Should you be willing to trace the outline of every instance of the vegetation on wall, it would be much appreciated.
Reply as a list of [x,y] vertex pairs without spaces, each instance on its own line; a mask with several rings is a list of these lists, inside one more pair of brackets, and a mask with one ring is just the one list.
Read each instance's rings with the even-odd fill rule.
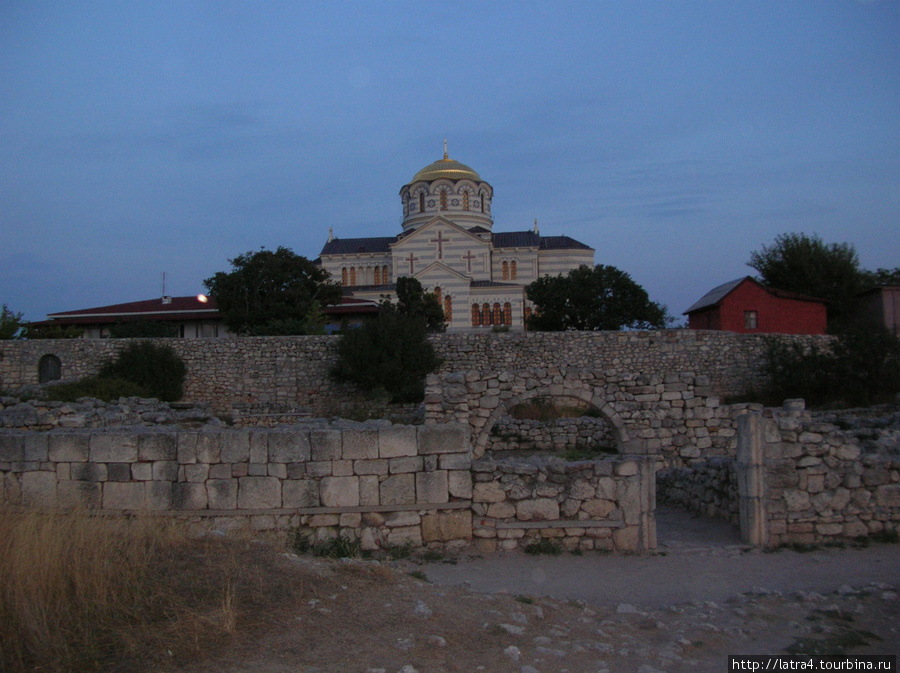
[[768,378],[768,384],[761,394],[761,401],[769,405],[779,405],[787,398],[804,398],[810,407],[848,407],[890,402],[900,390],[900,341],[880,324],[867,322],[840,331],[831,347],[816,344],[804,345],[800,342],[772,337],[767,340],[765,372]]
[[[423,292],[421,284],[415,278],[400,278],[398,282],[398,304],[383,300],[375,318],[342,334],[337,346],[338,360],[331,373],[337,380],[354,383],[363,390],[373,392],[386,391],[392,402],[420,402],[424,396],[424,380],[427,374],[435,370],[441,362],[428,339],[429,325],[433,328],[437,320],[433,308],[437,299]],[[443,326],[443,313],[438,326]]]
[[240,255],[229,261],[232,266],[231,272],[219,272],[203,282],[210,296],[215,299],[228,329],[234,333],[247,336],[302,334],[320,333],[322,328],[321,308],[341,301],[342,291],[339,285],[331,281],[328,272],[304,257],[294,253],[289,249],[280,246],[276,251],[261,250]]
[[0,340],[12,340],[20,337],[24,326],[22,319],[23,314],[14,312],[4,303],[0,312]]
[[148,392],[148,397],[155,397],[164,401],[176,401],[182,397],[186,368],[183,362],[170,346],[156,344],[150,341],[136,341],[129,344],[121,351],[116,359],[104,365],[99,372],[99,378],[122,379],[136,384]]
[[641,329],[664,328],[672,321],[665,306],[651,301],[646,291],[625,272],[612,266],[598,265],[593,268],[583,265],[565,275],[541,277],[526,287],[526,296],[535,306],[535,312],[528,320],[528,328],[541,331]]

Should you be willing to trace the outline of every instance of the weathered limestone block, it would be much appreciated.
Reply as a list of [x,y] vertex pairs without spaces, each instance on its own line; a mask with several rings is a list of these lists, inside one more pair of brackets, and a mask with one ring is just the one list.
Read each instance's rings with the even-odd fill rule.
[[368,429],[364,430],[343,430],[343,439],[342,456],[344,460],[354,460],[375,459],[379,458],[379,438],[377,429]]
[[[569,497],[579,500],[586,500],[594,497],[596,490],[594,486],[586,479],[576,479],[570,483],[568,491]],[[540,492],[538,495],[542,495]]]
[[208,495],[206,485],[202,483],[188,483],[183,482],[173,484],[172,489],[172,507],[178,510],[205,510],[208,504]]
[[311,461],[329,461],[341,459],[342,447],[342,434],[339,430],[331,429],[319,429],[310,431],[309,439],[311,450]]
[[375,475],[366,475],[360,477],[359,489],[361,506],[376,506],[380,504],[379,481],[379,477]]
[[286,480],[282,482],[282,489],[283,507],[288,508],[293,508],[316,507],[320,505],[319,498],[319,486],[317,481],[312,479],[300,479],[298,480]]
[[121,482],[126,482],[131,480],[131,469],[132,465],[128,463],[107,463],[108,481]]
[[468,429],[461,424],[422,425],[418,429],[418,440],[419,454],[469,453],[469,440]]
[[597,481],[596,492],[595,494],[598,499],[611,500],[615,501],[617,498],[617,484],[615,480],[610,477],[600,477]]
[[440,469],[455,470],[464,470],[469,471],[471,468],[471,455],[467,453],[460,453],[458,454],[445,454],[440,456],[439,463]]
[[421,517],[418,512],[408,511],[402,511],[388,514],[385,516],[384,525],[388,527],[404,527],[418,525],[421,521]]
[[412,473],[392,475],[380,483],[380,504],[385,505],[410,504],[416,503],[415,477]]
[[487,508],[487,516],[496,519],[506,519],[516,516],[516,507],[513,503],[505,502],[491,503]]
[[82,506],[96,508],[101,507],[102,495],[102,484],[98,482],[76,481],[59,481],[57,484],[57,503],[64,507],[75,507]]
[[107,480],[108,474],[107,464],[99,463],[73,463],[70,469],[70,479],[77,481],[94,481],[98,482]]
[[141,433],[137,435],[138,456],[138,460],[143,461],[175,461],[177,458],[177,438],[175,434],[168,432],[163,433],[155,432],[150,433]]
[[326,477],[322,479],[320,492],[322,505],[328,507],[354,507],[359,505],[359,477],[355,476],[346,476],[342,477]]
[[506,493],[499,483],[492,481],[490,482],[479,482],[474,485],[473,490],[472,498],[474,502],[483,503],[494,503],[506,500]]
[[310,460],[311,452],[310,442],[307,433],[295,430],[284,431],[280,430],[271,430],[268,436],[268,461],[278,463],[305,462]]
[[376,460],[357,460],[353,462],[353,473],[357,475],[384,475],[388,474],[388,459],[378,459]]
[[797,489],[786,489],[783,493],[783,497],[787,507],[788,511],[802,511],[808,509],[811,505],[809,495],[806,491],[802,491]]
[[879,506],[893,508],[900,507],[900,484],[895,483],[886,485],[878,486],[875,490],[876,501]]
[[279,479],[272,477],[259,477],[250,476],[238,478],[238,509],[271,509],[281,507],[281,483]]
[[178,474],[178,463],[173,460],[169,461],[157,461],[152,464],[152,479],[155,481],[167,481],[172,482],[176,481]]
[[155,510],[159,511],[172,509],[172,488],[173,484],[169,482],[150,482],[146,484],[146,498],[144,508],[150,510]]
[[448,472],[448,485],[449,493],[451,497],[466,499],[471,499],[473,494],[473,489],[471,472],[460,470],[453,470]]
[[278,478],[282,480],[287,478],[287,465],[282,463],[269,463],[267,466],[267,475]]
[[55,472],[34,471],[22,473],[20,477],[21,498],[24,505],[55,506],[57,502],[56,486],[57,482]]
[[118,510],[139,510],[144,508],[146,501],[146,484],[142,482],[105,482],[103,486],[102,505],[103,509]]
[[398,474],[422,471],[423,467],[423,457],[419,456],[412,456],[408,457],[402,457],[392,458],[388,460],[390,474]]
[[89,449],[90,435],[86,434],[51,434],[48,437],[48,457],[51,462],[67,462],[71,463],[80,462],[87,462],[89,455]]
[[29,462],[46,462],[48,459],[48,437],[46,433],[28,433],[24,439],[24,461]]
[[532,500],[523,500],[518,502],[516,506],[517,518],[523,521],[549,521],[559,519],[559,506],[556,501],[546,498],[537,498]]
[[417,428],[412,426],[393,426],[378,429],[378,448],[380,457],[393,459],[418,455]]
[[212,464],[221,462],[221,438],[222,432],[218,431],[202,431],[197,434],[196,455],[197,462],[209,464]]
[[616,465],[615,472],[617,476],[632,476],[638,474],[638,466],[636,461],[632,460],[623,460]]
[[24,461],[24,446],[25,436],[22,434],[12,434],[0,433],[0,462],[19,462]]
[[472,538],[472,517],[470,511],[458,511],[446,513],[440,513],[423,516],[421,524],[423,542],[433,542],[455,540],[468,540]]
[[581,509],[589,515],[592,520],[601,520],[606,519],[611,512],[616,509],[616,503],[610,500],[602,499],[594,499],[583,502]]
[[250,447],[250,451],[249,462],[254,463],[263,463],[268,461],[268,430],[251,430],[249,439]]
[[180,464],[195,464],[197,461],[197,447],[198,437],[197,433],[192,433],[180,432],[177,436],[177,459]]
[[640,549],[640,534],[638,526],[629,526],[612,531],[612,537],[616,551],[635,551]]
[[131,478],[136,481],[150,481],[153,479],[152,468],[152,463],[133,463],[131,466]]
[[234,463],[249,462],[250,458],[250,430],[232,430],[221,434],[221,441],[222,439],[220,458],[223,463]]
[[448,474],[446,470],[440,470],[432,472],[420,472],[415,474],[416,494],[416,502],[421,503],[444,503],[449,501]]
[[211,480],[206,481],[209,508],[216,510],[232,510],[237,509],[238,479]]
[[418,525],[413,526],[392,528],[388,529],[387,544],[403,546],[405,545],[416,546],[421,546],[422,542],[421,527]]
[[124,463],[137,461],[137,438],[135,434],[117,433],[95,433],[90,436],[89,445],[89,454],[90,462],[100,463],[119,462]]

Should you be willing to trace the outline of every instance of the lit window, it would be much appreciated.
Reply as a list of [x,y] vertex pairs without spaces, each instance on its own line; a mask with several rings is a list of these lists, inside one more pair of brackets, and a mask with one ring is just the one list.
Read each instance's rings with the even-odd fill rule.
[[503,315],[501,311],[501,307],[499,303],[495,303],[493,309],[493,324],[498,325],[503,325]]
[[471,319],[473,327],[477,327],[481,325],[481,313],[478,303],[472,305],[471,312]]
[[470,210],[469,209],[469,195],[468,191],[464,191],[466,192],[463,192],[463,209],[466,211]]
[[758,316],[757,311],[744,311],[744,329],[758,329]]
[[347,286],[348,284],[348,271],[346,267],[344,267],[341,271],[341,279],[342,285]]
[[492,316],[491,312],[490,305],[484,302],[482,309],[482,323],[484,326],[488,326],[492,325]]
[[452,322],[452,300],[450,295],[447,295],[444,299],[444,317],[447,322]]
[[374,285],[382,285],[381,272],[381,267],[377,266],[374,269]]
[[510,262],[510,279],[516,279],[517,277],[517,262],[514,260]]
[[511,307],[511,303],[507,301],[504,305],[504,324],[508,325],[512,325]]
[[442,291],[440,287],[435,287],[433,293],[436,297],[439,304],[442,302]]
[[356,283],[356,268],[351,266],[350,271],[350,285],[355,287]]
[[440,210],[447,210],[447,191],[443,188],[440,192]]
[[508,261],[502,261],[502,280],[509,280],[510,270]]

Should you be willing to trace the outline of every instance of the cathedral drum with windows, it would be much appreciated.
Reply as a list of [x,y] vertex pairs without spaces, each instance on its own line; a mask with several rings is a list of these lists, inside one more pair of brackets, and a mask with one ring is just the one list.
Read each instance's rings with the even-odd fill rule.
[[583,264],[594,266],[594,249],[567,236],[541,236],[536,223],[530,231],[493,232],[491,209],[493,188],[471,168],[448,157],[445,144],[444,156],[416,173],[400,191],[403,210],[402,231],[398,236],[342,239],[331,235],[320,253],[320,264],[336,279],[340,280],[348,296],[376,301],[394,292],[396,278],[407,275],[417,278],[426,290],[437,295],[443,307],[448,331],[489,330],[497,326],[521,331],[531,310],[523,288],[542,275],[563,274]]

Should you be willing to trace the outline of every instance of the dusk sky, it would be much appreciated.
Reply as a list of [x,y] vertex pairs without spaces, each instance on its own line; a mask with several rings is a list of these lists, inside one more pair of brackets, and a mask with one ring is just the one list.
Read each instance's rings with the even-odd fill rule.
[[442,157],[444,137],[451,157],[470,166],[494,187],[494,232],[530,229],[537,218],[542,235],[569,235],[595,248],[595,263],[618,266],[677,316],[713,286],[755,272],[746,265],[751,253],[785,232],[804,232],[856,246],[863,268],[900,267],[900,1],[650,2],[263,2],[105,2],[0,0],[0,302],[36,321],[50,313],[159,297],[165,271],[167,295],[192,295],[204,291],[202,282],[242,252],[282,246],[315,260],[332,228],[337,237],[391,236],[400,232],[400,189],[420,168]]

